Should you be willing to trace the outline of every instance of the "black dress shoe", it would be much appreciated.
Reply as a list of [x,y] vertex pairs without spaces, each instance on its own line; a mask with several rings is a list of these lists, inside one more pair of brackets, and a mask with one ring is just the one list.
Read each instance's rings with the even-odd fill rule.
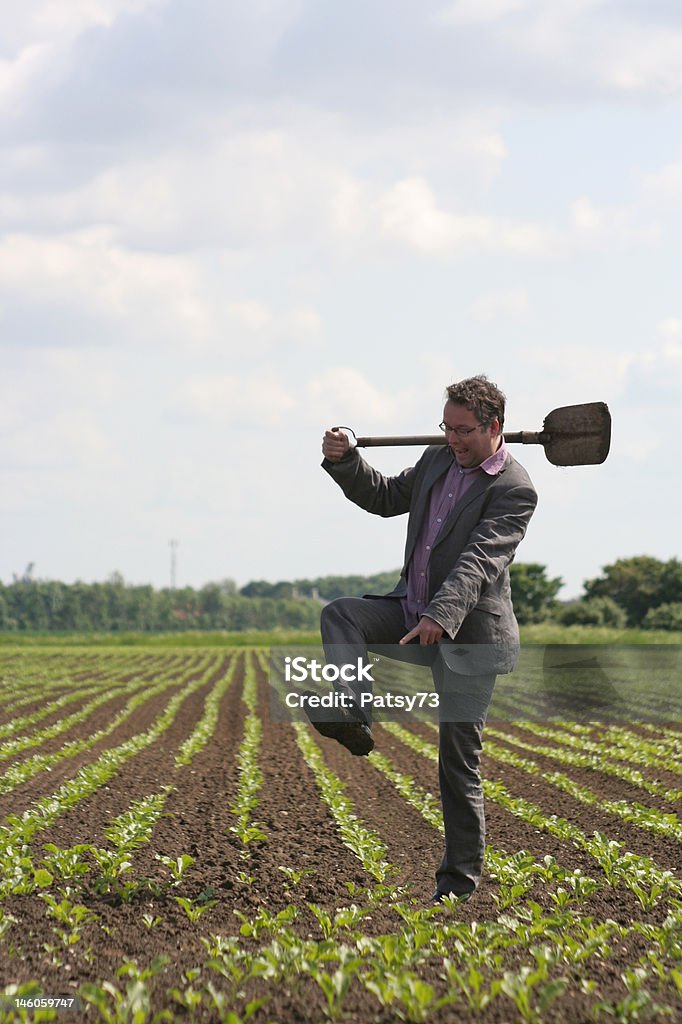
[[435,904],[441,904],[445,898],[453,899],[455,902],[462,903],[466,903],[471,899],[473,892],[459,894],[454,892],[443,892],[439,890],[436,890],[431,898],[431,902]]
[[357,720],[348,709],[340,707],[334,710],[341,720],[334,721],[322,720],[324,709],[312,708],[306,703],[304,709],[306,715],[313,726],[323,737],[335,739],[355,756],[367,756],[375,746],[371,730],[368,725]]

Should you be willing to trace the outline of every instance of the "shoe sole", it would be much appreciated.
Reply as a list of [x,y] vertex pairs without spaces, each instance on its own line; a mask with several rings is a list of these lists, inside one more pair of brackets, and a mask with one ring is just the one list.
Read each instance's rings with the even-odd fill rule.
[[317,722],[310,720],[313,726],[323,737],[335,739],[355,756],[367,756],[373,749],[375,744],[373,739],[366,729],[362,727],[361,723],[345,722]]

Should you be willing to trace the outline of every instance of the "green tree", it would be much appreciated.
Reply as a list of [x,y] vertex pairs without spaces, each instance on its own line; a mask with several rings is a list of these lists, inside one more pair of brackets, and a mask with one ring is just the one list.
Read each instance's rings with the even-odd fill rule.
[[651,556],[642,555],[620,560],[604,567],[602,576],[586,582],[584,588],[586,598],[609,597],[626,611],[628,626],[639,626],[649,610],[662,604],[682,601],[682,564],[675,558],[665,563]]
[[538,563],[512,563],[510,570],[511,590],[515,615],[520,624],[539,622],[549,618],[556,605],[556,597],[564,582],[560,577],[548,578],[546,574],[546,567]]
[[201,588],[199,592],[199,612],[202,626],[209,628],[220,628],[222,618],[224,614],[225,606],[225,596],[219,585],[215,583],[210,583]]
[[241,596],[252,598],[254,597],[281,598],[287,598],[292,596],[293,588],[294,585],[288,581],[281,581],[277,583],[272,583],[262,580],[247,583],[239,592]]
[[300,595],[311,595],[316,592],[323,601],[331,601],[340,597],[358,597],[368,593],[377,594],[385,594],[391,591],[398,582],[400,571],[396,570],[365,576],[360,575],[332,576],[327,576],[310,579],[296,579],[293,584]]
[[0,630],[5,630],[10,628],[10,620],[9,609],[5,595],[5,588],[0,584]]

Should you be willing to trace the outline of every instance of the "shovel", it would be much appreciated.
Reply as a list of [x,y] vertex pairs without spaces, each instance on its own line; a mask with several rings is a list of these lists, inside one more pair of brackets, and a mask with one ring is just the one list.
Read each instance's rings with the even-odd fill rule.
[[[558,466],[594,465],[603,463],[609,453],[611,432],[611,417],[607,405],[601,401],[557,408],[548,413],[543,422],[543,430],[536,432],[504,432],[505,443],[539,444],[544,447],[546,457],[551,464]],[[335,426],[334,430],[342,430],[352,435],[351,446],[366,447],[446,444],[446,435],[356,437],[352,428]]]

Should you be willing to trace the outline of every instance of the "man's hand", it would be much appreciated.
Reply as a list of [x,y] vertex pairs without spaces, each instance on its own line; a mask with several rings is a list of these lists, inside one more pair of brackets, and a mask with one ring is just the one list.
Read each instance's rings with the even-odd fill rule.
[[444,629],[434,620],[426,616],[422,616],[417,625],[398,642],[403,646],[418,636],[420,645],[436,644],[441,640],[444,634]]
[[339,430],[333,431],[328,429],[325,432],[322,445],[322,454],[331,462],[338,462],[348,451],[350,447],[349,439],[347,435]]

